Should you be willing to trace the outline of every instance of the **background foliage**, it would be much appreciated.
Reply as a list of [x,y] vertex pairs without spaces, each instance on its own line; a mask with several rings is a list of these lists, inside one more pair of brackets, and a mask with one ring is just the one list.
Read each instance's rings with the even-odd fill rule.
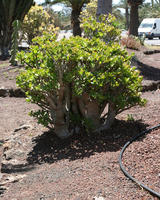
[[54,18],[45,10],[44,10],[42,6],[34,5],[36,6],[32,6],[28,13],[25,17],[22,24],[21,33],[21,40],[27,40],[28,44],[31,44],[32,40],[34,37],[43,35],[43,32],[46,31],[51,34],[53,34],[57,32],[58,30],[54,25]]

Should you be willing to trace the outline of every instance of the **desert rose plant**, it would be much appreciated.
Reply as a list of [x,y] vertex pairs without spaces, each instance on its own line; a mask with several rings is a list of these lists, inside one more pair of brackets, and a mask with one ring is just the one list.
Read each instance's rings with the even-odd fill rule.
[[73,37],[69,39],[63,39],[57,42],[54,36],[45,34],[43,37],[38,37],[33,40],[33,44],[28,53],[22,52],[18,54],[18,60],[25,66],[25,70],[17,78],[17,83],[26,94],[27,100],[38,105],[40,107],[39,111],[31,112],[31,115],[37,118],[39,123],[54,130],[57,136],[61,138],[66,138],[79,131],[99,132],[108,129],[112,124],[117,114],[128,108],[138,104],[143,105],[144,101],[140,96],[142,78],[139,73],[135,68],[130,66],[130,58],[125,50],[120,47],[118,43],[112,43],[112,45],[108,45],[103,41],[96,37],[91,38]]

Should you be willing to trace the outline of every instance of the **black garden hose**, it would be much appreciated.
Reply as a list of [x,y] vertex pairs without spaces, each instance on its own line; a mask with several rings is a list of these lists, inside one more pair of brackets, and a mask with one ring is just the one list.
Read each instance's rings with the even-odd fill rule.
[[122,149],[120,153],[119,160],[119,164],[121,169],[126,176],[133,181],[138,184],[138,185],[142,187],[151,193],[159,198],[160,198],[160,193],[157,192],[151,189],[140,182],[133,177],[127,172],[122,163],[122,160],[123,154],[127,147],[134,141],[140,137],[144,135],[146,135],[151,132],[151,131],[155,129],[160,128],[160,124],[157,125],[146,130],[138,134],[125,144]]

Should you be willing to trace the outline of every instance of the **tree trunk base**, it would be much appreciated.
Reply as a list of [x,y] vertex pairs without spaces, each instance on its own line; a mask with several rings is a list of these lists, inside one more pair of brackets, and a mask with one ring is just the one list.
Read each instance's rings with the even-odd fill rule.
[[7,47],[3,47],[2,49],[1,47],[1,59],[4,60],[8,59],[10,57],[9,53],[9,49]]
[[66,139],[74,134],[71,132],[69,132],[68,128],[64,125],[60,125],[62,126],[55,126],[55,132],[58,138],[59,137],[61,139]]

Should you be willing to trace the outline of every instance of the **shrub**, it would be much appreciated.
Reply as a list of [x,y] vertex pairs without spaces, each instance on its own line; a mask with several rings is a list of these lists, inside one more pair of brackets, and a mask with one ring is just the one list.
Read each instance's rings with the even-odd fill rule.
[[25,17],[22,24],[21,31],[21,40],[27,40],[28,44],[31,44],[33,38],[38,36],[42,36],[43,34],[43,32],[47,32],[51,34],[54,34],[58,32],[58,28],[55,28],[53,24],[54,24],[53,17],[51,17],[47,11],[42,8],[44,7],[36,5],[34,6],[32,6],[28,13]]
[[86,37],[90,39],[94,37],[96,38],[100,38],[101,39],[108,44],[108,43],[113,42],[119,41],[121,32],[118,28],[116,22],[116,18],[110,14],[108,16],[104,15],[101,15],[99,18],[99,22],[97,22],[96,18],[92,16],[91,16],[87,18],[83,18],[82,25],[84,32],[84,37]]
[[[55,37],[50,35],[44,35],[46,36],[34,38],[33,44],[30,48],[30,52],[25,53],[21,51],[18,55],[18,59],[25,66],[25,70],[17,78],[17,83],[25,92],[27,96],[27,100],[40,106],[40,110],[36,112],[31,111],[31,115],[37,118],[39,123],[54,130],[58,137],[62,138],[66,138],[79,130],[84,130],[84,128],[89,131],[98,132],[109,128],[112,124],[117,114],[128,108],[138,104],[143,105],[144,101],[140,96],[141,85],[142,77],[139,76],[139,72],[130,67],[130,58],[125,50],[122,50],[117,43],[107,46],[106,43],[97,38],[90,39],[78,37],[56,41]],[[105,107],[108,106],[108,111],[104,112]]]
[[[80,16],[83,22],[83,19],[86,19],[92,17],[96,19],[97,5],[98,0],[91,0],[93,1],[88,1],[90,2],[86,4],[85,9],[83,9],[82,13],[81,11],[81,16]],[[115,21],[119,28],[121,27],[121,28],[123,27],[124,29],[124,20],[125,22],[124,15],[114,6],[113,5],[112,11],[112,15],[115,16]]]
[[139,50],[141,46],[141,41],[139,40],[140,39],[132,35],[128,35],[130,36],[124,37],[121,39],[121,44],[126,47],[130,49]]
[[96,16],[97,6],[97,0],[92,0],[94,1],[91,1],[87,4],[85,9],[81,12],[81,20],[82,24],[81,24],[83,31],[84,38],[85,37],[90,39],[93,38],[93,37],[102,39],[104,41],[108,44],[108,43],[118,41],[120,38],[120,34],[121,32],[119,28],[118,27],[118,21],[117,21],[115,16],[110,14],[109,15],[105,15],[103,14],[98,17],[98,21]]

